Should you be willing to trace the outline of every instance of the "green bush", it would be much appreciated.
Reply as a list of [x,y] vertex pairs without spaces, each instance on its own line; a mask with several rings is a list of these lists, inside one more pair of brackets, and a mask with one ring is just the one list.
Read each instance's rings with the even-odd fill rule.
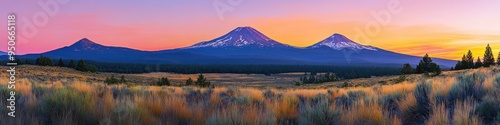
[[391,94],[382,96],[379,100],[379,102],[383,107],[389,114],[389,116],[398,115],[400,111],[399,109],[399,105],[396,103],[404,99],[405,95],[406,94],[400,93],[399,92],[397,93]]
[[171,85],[170,82],[167,77],[162,77],[161,79],[160,77],[156,83],[157,86],[170,86]]
[[477,106],[475,110],[476,113],[483,121],[484,122],[488,124],[492,123],[494,121],[498,114],[497,115],[497,111],[498,103],[496,101],[488,99],[482,102]]
[[495,79],[492,84],[498,89],[500,89],[500,75],[497,75],[495,78]]
[[[68,88],[63,89],[59,89],[50,94],[45,94],[42,98],[38,106],[39,108],[38,113],[45,119],[43,119],[46,124],[54,124],[59,122],[62,120],[73,119],[75,123],[82,124],[98,124],[99,121],[91,111],[95,111],[95,107],[93,99],[86,93],[81,93],[73,91]],[[69,124],[75,124],[74,122]]]
[[416,99],[417,104],[411,107],[410,107],[406,110],[402,110],[401,113],[401,117],[403,124],[424,124],[427,118],[428,119],[430,115],[432,110],[432,105],[429,96],[431,89],[431,84],[427,83],[419,83],[415,88],[414,95]]
[[196,81],[195,80],[195,84],[201,87],[206,87],[210,86],[211,82],[206,80],[206,78],[201,74],[200,73]]
[[484,87],[483,89],[484,76],[479,75],[475,74],[471,74],[473,75],[468,75],[462,76],[458,78],[458,83],[454,84],[449,90],[447,99],[448,99],[449,106],[454,106],[454,102],[459,101],[463,101],[468,98],[471,98],[477,101],[480,101],[485,94]]
[[305,106],[299,109],[300,113],[299,122],[299,124],[310,125],[308,124],[322,125],[333,124],[337,124],[336,122],[340,119],[341,115],[340,111],[330,108],[330,104],[327,97],[325,96],[321,96],[319,95],[315,97],[318,102],[316,104],[310,103],[306,103]]

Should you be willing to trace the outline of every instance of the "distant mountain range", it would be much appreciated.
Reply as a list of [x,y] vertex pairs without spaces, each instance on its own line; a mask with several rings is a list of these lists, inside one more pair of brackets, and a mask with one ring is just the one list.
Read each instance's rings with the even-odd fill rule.
[[[84,38],[69,46],[38,54],[31,54],[23,55],[17,58],[37,58],[41,54],[56,59],[60,58],[67,59],[82,59],[104,62],[133,63],[158,64],[275,64],[298,65],[345,65],[368,66],[401,66],[405,63],[416,65],[422,57],[401,54],[381,49],[376,47],[363,45],[357,43],[340,34],[335,34],[315,44],[308,47],[296,47],[278,42],[270,38],[251,27],[239,27],[222,36],[211,40],[198,43],[188,47],[156,51],[146,51],[138,50],[122,47],[107,46],[96,43],[86,38]],[[457,61],[443,59],[433,58],[434,62],[445,67],[452,67]]]

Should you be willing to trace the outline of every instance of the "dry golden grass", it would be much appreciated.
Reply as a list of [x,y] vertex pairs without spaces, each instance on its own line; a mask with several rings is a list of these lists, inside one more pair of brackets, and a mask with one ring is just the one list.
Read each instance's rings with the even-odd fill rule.
[[298,117],[298,105],[299,103],[297,98],[295,97],[287,97],[280,102],[275,103],[274,108],[275,115],[278,120],[284,120],[284,121],[292,119],[297,119]]
[[[98,124],[103,121],[108,121],[115,124],[205,124],[210,120],[231,120],[237,120],[242,124],[261,124],[265,123],[278,124],[297,124],[303,115],[300,110],[306,103],[314,104],[314,97],[320,94],[326,95],[329,102],[330,109],[340,109],[340,120],[342,124],[402,124],[401,116],[388,116],[386,109],[386,104],[378,100],[386,95],[399,93],[404,95],[403,99],[394,103],[398,106],[398,110],[406,110],[417,105],[417,100],[414,95],[414,91],[416,84],[424,81],[433,84],[429,95],[440,95],[447,96],[452,86],[459,82],[456,77],[474,73],[485,76],[484,88],[492,90],[487,96],[498,101],[492,83],[498,72],[492,72],[498,67],[445,72],[441,76],[430,78],[423,78],[417,74],[408,76],[409,80],[394,84],[340,88],[336,87],[337,82],[296,87],[288,83],[284,84],[276,83],[250,83],[250,85],[234,85],[238,84],[247,84],[230,81],[231,77],[238,77],[238,80],[251,80],[259,78],[261,82],[273,79],[285,79],[297,74],[284,74],[280,76],[270,76],[227,74],[205,74],[208,79],[214,79],[218,86],[214,88],[167,86],[151,86],[143,85],[148,80],[154,81],[157,77],[172,76],[172,80],[182,80],[188,77],[196,78],[196,74],[189,75],[158,73],[146,74],[123,74],[129,78],[139,78],[132,81],[132,85],[104,85],[101,80],[112,75],[123,75],[121,74],[104,73],[100,75],[76,72],[70,69],[49,67],[25,66],[25,68],[38,68],[32,71],[22,71],[33,73],[40,76],[21,76],[17,81],[16,91],[22,94],[23,101],[19,102],[20,108],[30,109],[20,113],[31,114],[26,119],[36,122],[41,120],[34,111],[39,111],[42,106],[42,100],[58,90],[68,90],[76,93],[75,98],[83,100],[91,109],[83,111],[97,117]],[[421,122],[434,125],[447,124],[480,124],[482,119],[473,113],[478,101],[470,100],[457,102],[451,117],[447,112],[452,111],[442,104],[435,104],[436,100],[432,99],[432,112],[429,119]],[[384,77],[349,80],[355,84],[366,83],[372,80],[374,85],[379,81],[389,81],[397,76]],[[71,112],[66,112],[66,117],[58,116],[52,119],[59,119],[64,123],[74,123],[76,119]],[[366,94],[358,99],[351,97],[341,96],[357,90]],[[336,106],[339,100],[353,102],[348,107]],[[0,81],[8,81],[5,73],[1,75]],[[268,95],[263,95],[268,90],[274,94]],[[5,87],[6,82],[1,82],[0,87]],[[55,72],[41,72],[46,70]],[[34,93],[41,90],[43,93]],[[211,117],[215,115],[219,117]]]
[[478,125],[482,124],[480,121],[480,120],[477,115],[472,114],[473,109],[476,107],[473,101],[468,99],[464,102],[457,102],[455,103],[456,107],[455,108],[453,118],[453,124],[458,125]]
[[352,106],[349,110],[345,111],[346,113],[341,117],[342,124],[364,124],[379,125],[388,124],[384,122],[392,122],[390,121],[384,121],[386,120],[383,114],[382,108],[376,101],[372,103],[366,103],[363,101],[361,101],[359,106]]
[[444,104],[440,104],[438,105],[434,105],[433,108],[433,115],[432,113],[427,123],[429,125],[446,125],[450,124],[449,121],[449,111],[447,110],[446,109]]

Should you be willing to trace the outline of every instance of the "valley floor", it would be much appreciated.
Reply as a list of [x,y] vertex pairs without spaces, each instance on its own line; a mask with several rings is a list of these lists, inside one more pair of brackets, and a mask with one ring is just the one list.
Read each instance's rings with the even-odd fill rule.
[[[411,75],[404,77],[392,76],[346,80],[335,82],[297,86],[293,85],[303,73],[296,73],[278,74],[269,76],[250,74],[204,74],[206,78],[214,83],[216,88],[202,88],[191,86],[175,86],[180,85],[189,77],[196,80],[197,74],[187,75],[164,73],[132,74],[97,73],[83,73],[67,68],[22,65],[17,68],[16,90],[16,118],[11,118],[6,115],[8,111],[6,99],[9,91],[6,85],[8,81],[7,67],[1,67],[0,82],[0,124],[218,124],[392,124],[491,124],[500,123],[500,67],[495,67],[445,72],[440,76],[429,78],[418,75]],[[118,78],[123,75],[128,82],[120,85],[107,85],[102,81],[113,75]],[[173,82],[174,86],[150,86],[151,82],[155,82],[159,77],[167,77]]]

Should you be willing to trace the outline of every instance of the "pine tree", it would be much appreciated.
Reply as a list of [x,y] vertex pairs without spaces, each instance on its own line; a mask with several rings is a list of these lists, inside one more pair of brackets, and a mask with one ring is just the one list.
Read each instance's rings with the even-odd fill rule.
[[86,67],[83,59],[80,59],[78,62],[76,69],[76,70],[81,71],[85,71],[88,69]]
[[68,66],[70,68],[76,68],[75,63],[73,59],[71,59]]
[[36,65],[47,66],[51,66],[53,65],[52,61],[53,60],[49,58],[42,55],[40,55],[40,57],[36,59],[36,63],[35,63]]
[[170,86],[170,83],[167,77],[162,77],[161,79],[160,77],[157,83],[158,86]]
[[96,66],[92,65],[88,65],[87,67],[86,65],[86,70],[93,73],[97,72],[97,70],[98,70]]
[[466,57],[467,64],[467,68],[471,68],[475,67],[474,64],[474,60],[472,52],[469,50]]
[[500,65],[500,51],[497,57],[497,65]]
[[65,65],[62,59],[63,58],[60,58],[58,64],[58,66],[63,67],[65,67]]
[[122,75],[119,81],[119,83],[126,83],[126,81],[123,75]]
[[189,77],[186,81],[186,85],[188,86],[193,84],[194,81],[190,78],[192,77]]
[[462,58],[462,61],[460,63],[460,69],[466,69],[471,68],[467,66],[469,66],[468,63],[467,56],[466,58],[465,53]]
[[489,44],[488,44],[485,51],[483,59],[484,61],[483,60],[483,65],[484,67],[488,67],[495,64],[495,61],[492,53],[492,49],[490,48]]
[[461,61],[457,61],[457,63],[455,67],[454,66],[454,70],[461,70],[462,68],[462,62]]
[[482,64],[480,57],[478,57],[476,63],[475,61],[475,66],[473,67],[478,68],[479,68],[483,66],[483,62]]
[[414,72],[414,70],[409,63],[405,63],[407,64],[404,64],[403,68],[401,68],[401,74],[413,74]]
[[24,63],[27,64],[32,64],[30,60],[28,59],[26,59]]
[[198,79],[197,77],[197,82],[196,80],[195,84],[202,87],[206,87],[210,86],[211,82],[210,84],[210,81],[207,81],[205,77],[200,73]]
[[417,73],[424,73],[424,75],[429,76],[436,76],[440,74],[441,73],[441,69],[440,69],[439,65],[435,64],[430,57],[429,57],[427,53],[422,59],[418,65],[417,66]]

